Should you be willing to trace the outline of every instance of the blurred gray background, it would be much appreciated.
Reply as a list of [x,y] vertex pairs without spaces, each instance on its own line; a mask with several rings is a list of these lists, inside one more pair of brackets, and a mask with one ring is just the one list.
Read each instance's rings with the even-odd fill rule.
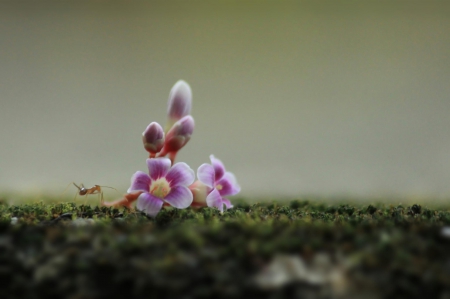
[[230,1],[104,2],[36,2],[0,3],[0,190],[6,192],[60,194],[71,181],[112,186],[125,193],[132,175],[136,170],[146,170],[146,155],[141,142],[141,133],[151,121],[165,122],[166,104],[170,89],[177,80],[184,79],[191,85],[193,92],[193,115],[197,123],[190,143],[180,152],[178,160],[186,162],[195,170],[213,154],[224,162],[228,170],[234,172],[242,188],[242,196],[298,196],[304,194],[324,196],[346,195],[369,196],[386,194],[445,197],[450,195],[450,1],[294,1]]

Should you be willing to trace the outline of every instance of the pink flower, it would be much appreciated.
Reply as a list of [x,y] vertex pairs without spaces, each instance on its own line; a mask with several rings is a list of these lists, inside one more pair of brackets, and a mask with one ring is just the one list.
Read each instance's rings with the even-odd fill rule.
[[193,200],[193,195],[187,187],[193,183],[195,176],[194,172],[186,163],[180,162],[171,166],[171,161],[167,158],[154,158],[152,159],[147,159],[147,163],[149,171],[149,175],[141,171],[137,171],[131,178],[131,185],[127,192],[130,193],[138,191],[143,191],[139,196],[137,200],[137,209],[142,211],[150,216],[155,217],[161,209],[165,202],[176,208],[183,209],[189,207]]
[[198,181],[189,187],[194,196],[194,201],[193,205],[204,205],[205,202],[207,206],[218,208],[220,212],[223,212],[223,207],[225,204],[226,209],[232,208],[233,206],[228,199],[227,199],[222,196],[228,196],[235,195],[240,192],[240,187],[237,182],[235,177],[231,172],[227,172],[222,162],[211,154],[211,164],[203,164],[198,168],[197,173]]

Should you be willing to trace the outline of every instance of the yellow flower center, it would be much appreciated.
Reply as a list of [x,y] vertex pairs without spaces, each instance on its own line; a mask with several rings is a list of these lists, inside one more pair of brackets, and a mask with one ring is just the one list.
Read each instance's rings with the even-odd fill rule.
[[160,178],[160,179],[153,181],[150,186],[150,193],[155,196],[162,199],[166,197],[170,191],[171,189],[169,185],[169,184],[165,178]]
[[216,189],[220,191],[221,190],[223,189],[223,186],[219,184],[217,186],[216,184]]

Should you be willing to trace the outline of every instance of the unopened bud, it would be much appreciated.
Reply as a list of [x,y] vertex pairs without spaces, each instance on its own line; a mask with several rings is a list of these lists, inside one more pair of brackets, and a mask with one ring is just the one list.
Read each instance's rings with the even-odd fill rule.
[[191,109],[192,105],[192,92],[189,84],[182,80],[180,80],[173,86],[169,95],[168,104],[168,123],[166,127],[166,132],[171,128],[173,124],[185,116],[190,114]]
[[151,122],[147,127],[145,131],[143,132],[142,137],[144,148],[149,152],[151,156],[153,156],[157,153],[160,152],[164,145],[164,133],[162,128],[158,123],[154,122]]
[[203,183],[198,180],[193,183],[193,184],[189,186],[189,188],[193,195],[193,201],[191,205],[191,207],[200,207],[207,206],[206,199],[208,193],[211,189]]
[[176,154],[190,139],[194,129],[194,121],[193,116],[187,115],[176,122],[169,131],[166,136],[164,146],[159,155],[160,156],[164,156],[169,153]]

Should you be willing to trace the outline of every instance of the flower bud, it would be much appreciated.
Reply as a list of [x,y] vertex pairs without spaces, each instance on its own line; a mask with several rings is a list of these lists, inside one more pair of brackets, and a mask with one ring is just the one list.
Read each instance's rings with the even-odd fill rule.
[[191,109],[192,105],[192,92],[189,84],[182,80],[180,80],[173,86],[169,95],[168,104],[168,122],[166,128],[166,132],[172,127],[175,122],[179,120],[183,117],[190,114]]
[[208,191],[211,189],[199,180],[198,180],[188,187],[191,192],[192,192],[193,196],[193,201],[191,205],[191,207],[200,207],[207,206],[206,200],[207,194],[208,196]]
[[143,132],[142,137],[144,147],[150,154],[150,156],[154,156],[156,153],[160,152],[164,145],[164,133],[162,128],[158,123],[154,122],[151,122],[147,127],[145,131]]
[[173,158],[171,158],[172,162],[175,155],[185,144],[189,141],[194,129],[194,120],[192,116],[188,115],[182,118],[175,123],[169,131],[166,136],[165,142],[163,147],[159,155],[160,156],[164,156],[169,153],[171,153]]

